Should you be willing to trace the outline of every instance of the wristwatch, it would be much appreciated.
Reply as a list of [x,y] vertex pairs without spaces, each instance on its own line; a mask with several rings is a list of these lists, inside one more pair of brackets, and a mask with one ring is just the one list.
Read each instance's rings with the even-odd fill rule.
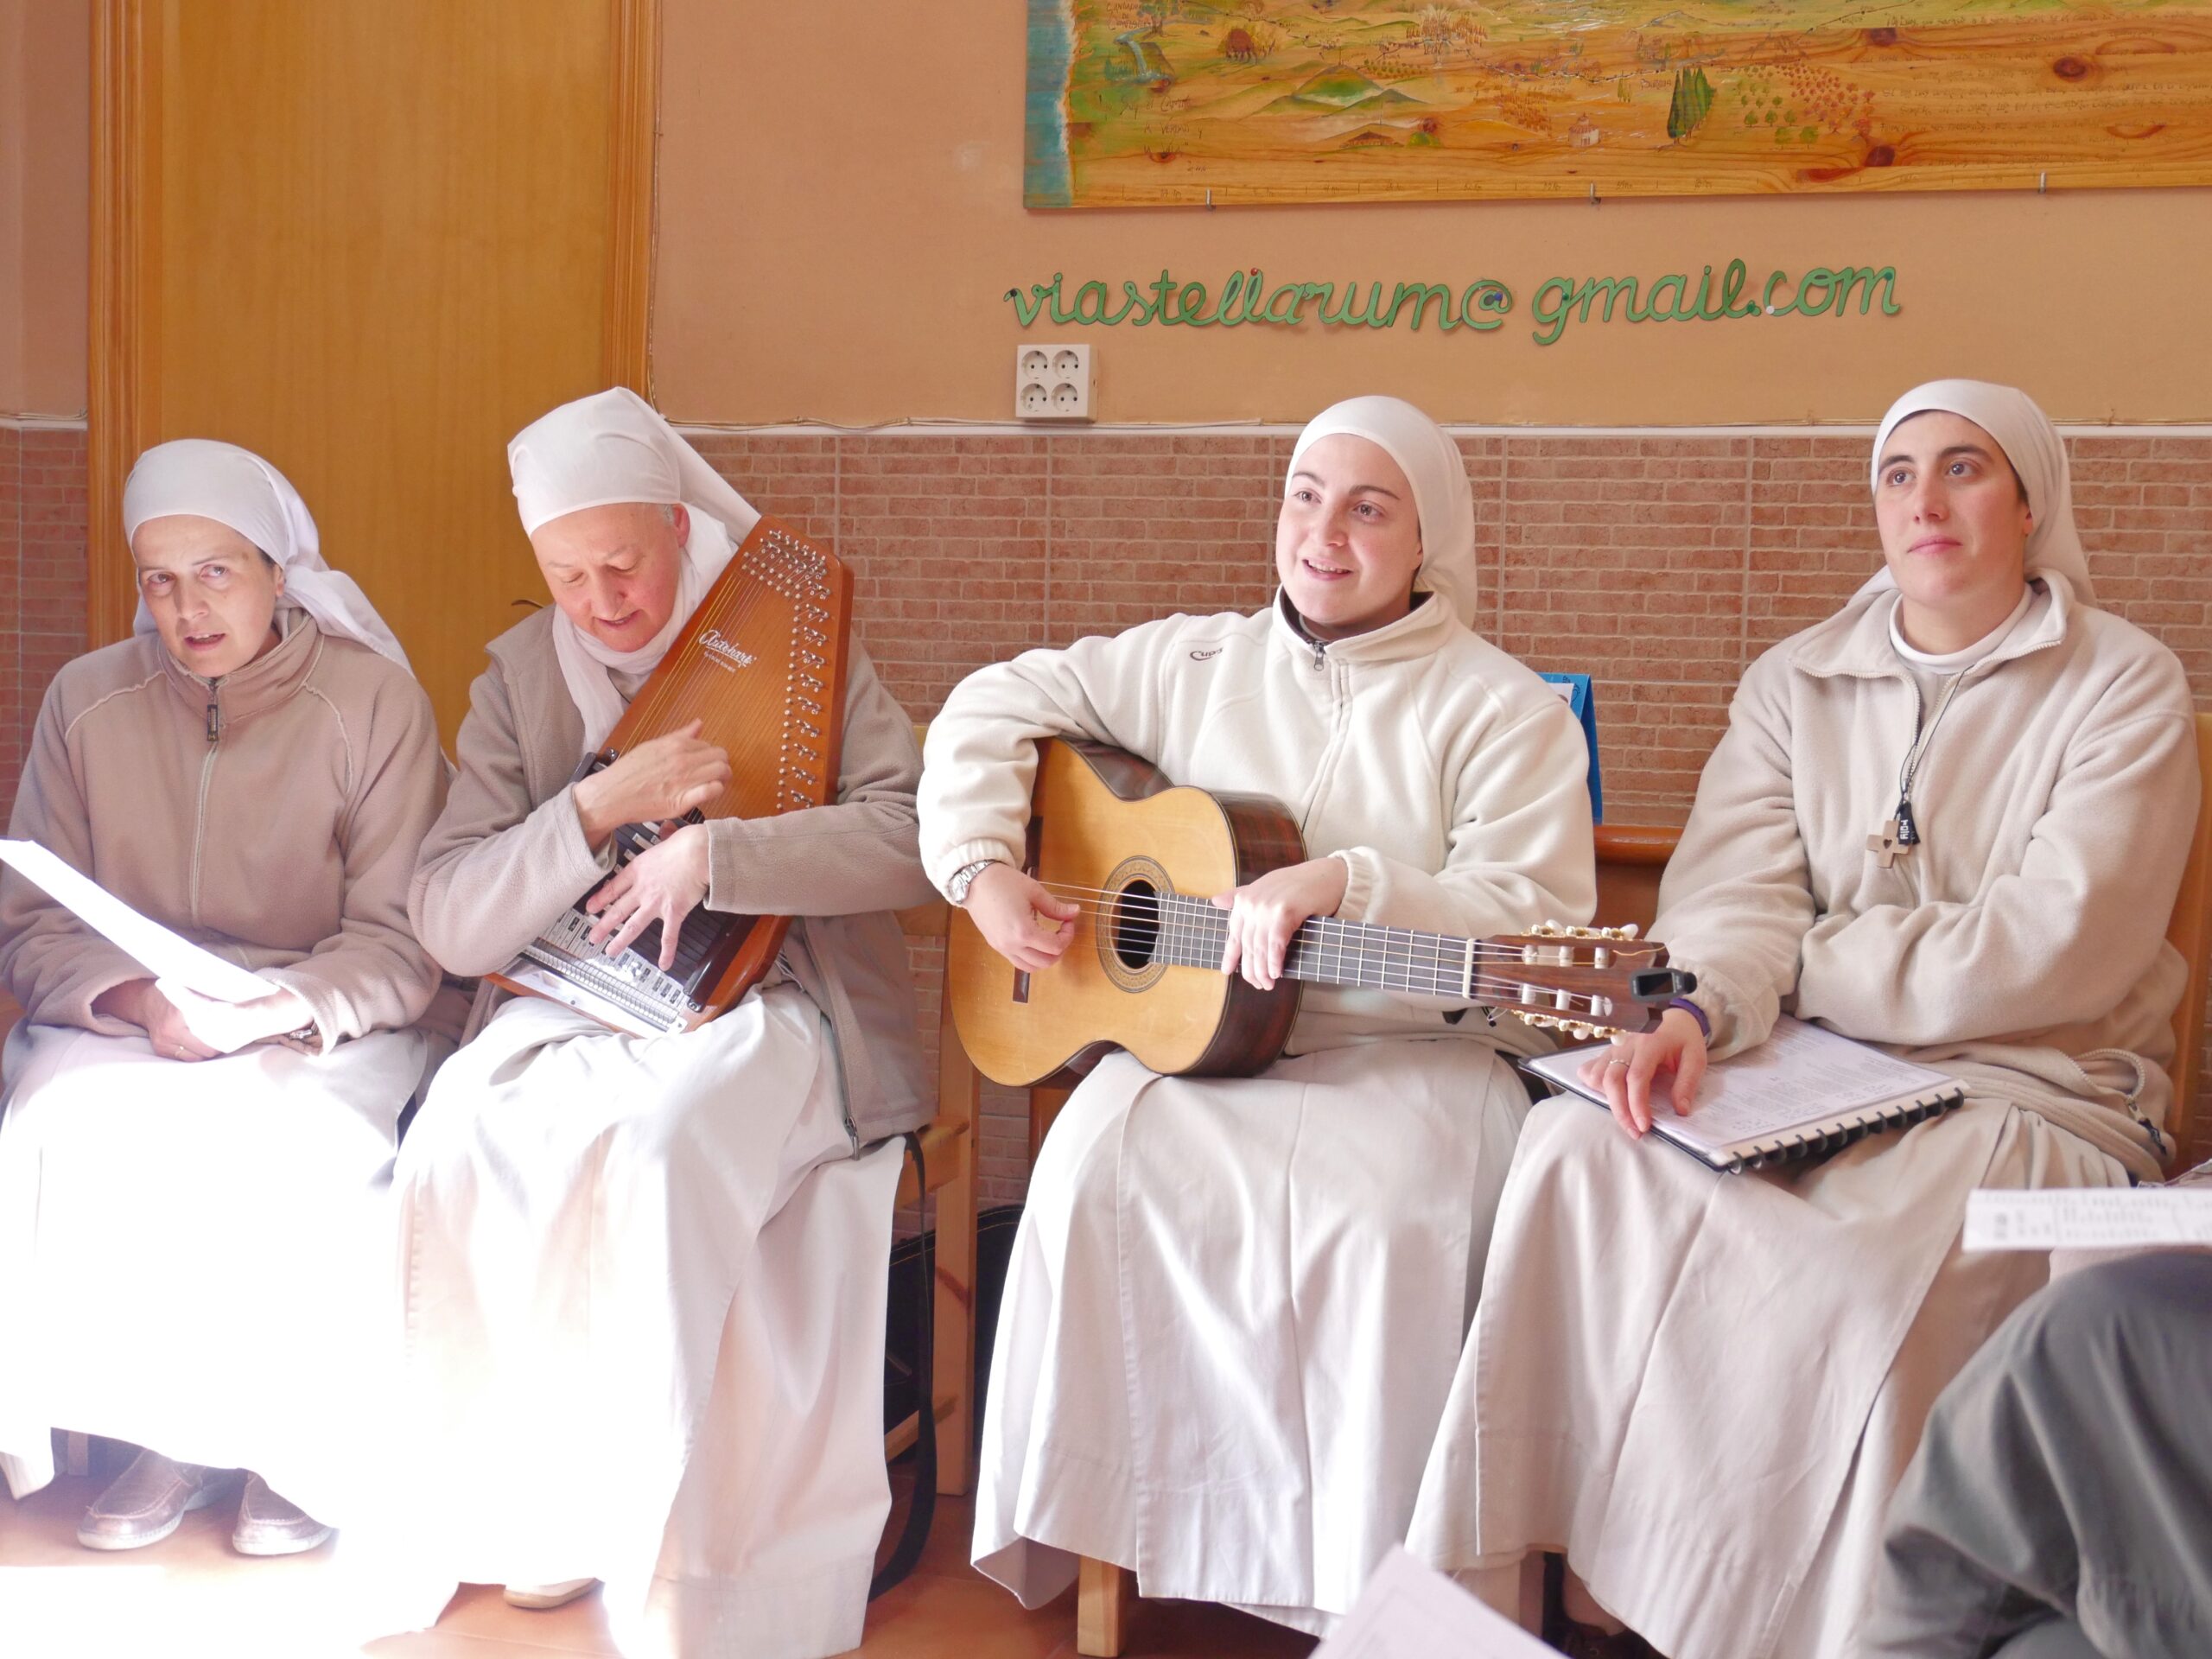
[[1002,861],[992,858],[986,858],[964,866],[952,875],[947,884],[946,890],[949,903],[957,907],[963,907],[973,882],[982,871]]

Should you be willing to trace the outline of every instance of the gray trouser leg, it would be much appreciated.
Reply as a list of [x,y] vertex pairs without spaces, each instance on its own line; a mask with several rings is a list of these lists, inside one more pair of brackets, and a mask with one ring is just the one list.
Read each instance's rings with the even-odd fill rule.
[[[2032,1631],[2026,1654],[2097,1654],[2115,1659],[2202,1659],[2212,1651],[2212,1255],[2172,1253],[2134,1257],[2066,1277],[2019,1307],[1945,1392],[1893,1502],[1865,1652],[1904,1659],[1982,1659],[2012,1637]],[[2075,1627],[2076,1647],[2036,1647],[2066,1639],[2065,1624]]]

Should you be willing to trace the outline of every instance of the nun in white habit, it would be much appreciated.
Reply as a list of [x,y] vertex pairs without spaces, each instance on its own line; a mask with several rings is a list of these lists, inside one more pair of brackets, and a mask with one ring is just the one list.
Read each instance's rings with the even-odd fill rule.
[[324,565],[312,516],[291,486],[262,458],[230,444],[185,439],[149,448],[132,468],[121,504],[141,597],[134,637],[71,662],[45,694],[10,824],[149,917],[270,982],[267,997],[226,1007],[163,982],[12,870],[0,874],[0,978],[26,1009],[6,1044],[0,1154],[0,1463],[19,1497],[51,1478],[50,1427],[93,1432],[147,1448],[84,1516],[80,1541],[109,1550],[158,1543],[183,1516],[246,1484],[233,1541],[254,1554],[311,1548],[347,1516],[353,1426],[378,1408],[368,1391],[396,1127],[435,1046],[418,1028],[441,977],[408,926],[404,899],[417,848],[445,797],[433,711],[396,641],[353,582]]
[[424,943],[456,972],[490,973],[587,893],[615,949],[657,918],[668,934],[691,908],[798,917],[779,967],[737,1006],[695,1032],[646,1039],[619,1034],[554,1001],[482,990],[473,1037],[440,1073],[399,1161],[412,1496],[397,1538],[437,1578],[502,1583],[519,1605],[551,1605],[601,1579],[625,1651],[812,1656],[858,1643],[874,1547],[889,1506],[880,1423],[884,1294],[899,1148],[880,1143],[928,1116],[902,934],[889,911],[927,898],[913,847],[917,753],[909,723],[856,646],[851,655],[837,804],[762,820],[718,819],[676,832],[610,879],[615,826],[673,818],[717,794],[733,766],[763,764],[684,731],[643,743],[583,782],[573,783],[759,516],[639,397],[615,390],[555,409],[510,445],[515,494],[554,602],[493,642],[459,740],[461,773],[416,868],[410,911]]
[[[1485,1293],[1422,1489],[1411,1545],[1439,1566],[1499,1580],[1534,1548],[1561,1549],[1596,1606],[1666,1654],[1704,1659],[1839,1659],[1857,1650],[1888,1504],[1936,1395],[2047,1271],[2041,1255],[1960,1251],[1967,1195],[1977,1186],[2119,1185],[2158,1175],[2182,959],[2164,939],[2199,800],[2192,697],[2171,652],[2094,602],[2057,433],[2030,398],[2012,388],[1950,379],[1907,393],[1881,423],[1870,475],[1885,565],[1839,613],[1769,650],[1747,671],[1662,886],[1655,933],[1700,982],[1689,1007],[1590,1064],[1616,1115],[1560,1098],[1532,1113],[1503,1200]],[[1967,1086],[1961,1109],[1803,1166],[1724,1177],[1647,1138],[1653,1074],[1693,1087],[1705,1064],[1763,1042],[1784,1011],[1954,1076]]]
[[[1085,1555],[1134,1569],[1146,1595],[1224,1600],[1307,1630],[1325,1629],[1402,1534],[1480,1278],[1495,1204],[1529,1099],[1505,1057],[1542,1046],[1529,1029],[1442,999],[1307,986],[1286,1057],[1249,1080],[1161,1078],[1116,1053],[1077,1088],[1043,1146],[1012,1259],[992,1366],[973,1541],[976,1563],[1033,1607],[1061,1592]],[[1310,859],[1228,899],[1246,977],[1273,984],[1290,933],[1310,914],[1480,936],[1588,918],[1594,899],[1587,749],[1560,700],[1531,672],[1471,631],[1477,580],[1472,496],[1455,442],[1414,407],[1374,396],[1332,407],[1300,435],[1279,511],[1276,601],[1257,613],[1173,617],[978,671],[954,691],[930,728],[921,801],[923,854],[932,877],[1020,967],[1049,973],[1066,906],[1019,873],[1038,740],[1081,737],[1128,749],[1181,784],[1273,798],[1299,816]]]

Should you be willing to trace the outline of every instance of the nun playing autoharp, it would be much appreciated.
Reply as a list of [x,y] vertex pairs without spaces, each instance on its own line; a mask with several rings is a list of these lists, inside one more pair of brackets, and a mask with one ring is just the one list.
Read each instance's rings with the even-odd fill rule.
[[326,567],[306,505],[273,466],[229,443],[182,439],[146,451],[126,481],[122,509],[140,597],[134,637],[67,664],[44,696],[10,825],[156,921],[270,982],[267,996],[228,1006],[162,982],[12,869],[0,874],[0,978],[26,1011],[5,1046],[0,1168],[0,1448],[19,1496],[51,1478],[50,1427],[89,1431],[146,1448],[86,1512],[78,1535],[89,1548],[129,1549],[166,1538],[184,1515],[245,1485],[232,1542],[246,1554],[288,1554],[320,1542],[352,1491],[346,1459],[380,1313],[387,1179],[400,1120],[436,1040],[417,1028],[441,978],[407,924],[405,894],[418,846],[442,803],[446,777],[431,708],[397,641],[352,580]]
[[928,1116],[902,930],[890,911],[928,898],[913,847],[918,753],[910,723],[857,646],[849,652],[837,800],[810,810],[684,825],[614,872],[614,830],[682,817],[761,755],[731,754],[693,728],[656,735],[576,782],[760,517],[641,397],[619,388],[558,407],[524,429],[508,448],[517,504],[553,602],[493,641],[459,740],[461,773],[416,869],[410,910],[426,943],[455,971],[493,973],[587,894],[611,951],[659,920],[665,946],[692,908],[796,918],[776,968],[735,1006],[699,1028],[644,1039],[614,1032],[558,1002],[482,988],[474,1035],[441,1072],[399,1160],[414,1502],[391,1536],[442,1580],[499,1582],[515,1604],[544,1609],[606,1581],[608,1614],[626,1647],[782,1656],[836,1653],[859,1643],[874,1552],[890,1502],[881,1451],[882,1306],[899,1149],[873,1145]]
[[[974,1547],[976,1563],[1033,1606],[1059,1592],[1086,1555],[1138,1571],[1147,1594],[1228,1601],[1310,1630],[1343,1613],[1404,1527],[1482,1271],[1494,1206],[1529,1099],[1504,1057],[1544,1046],[1529,1028],[1444,997],[1307,986],[1286,1057],[1252,1079],[1161,1078],[1124,1053],[1109,1056],[1076,1091],[1043,1146],[1010,1268],[988,1392]],[[1018,968],[1048,973],[1067,946],[1073,907],[1020,871],[1039,739],[1087,738],[1131,751],[1180,784],[1272,798],[1298,816],[1311,858],[1224,895],[1236,965],[1255,986],[1274,984],[1295,930],[1315,915],[1480,937],[1589,917],[1594,892],[1586,747],[1561,701],[1530,671],[1471,631],[1477,579],[1472,494],[1455,442],[1410,404],[1367,396],[1325,410],[1298,440],[1277,516],[1277,601],[1255,614],[1179,615],[981,670],[955,690],[930,728],[921,800],[923,855],[933,878]]]
[[[1951,379],[1908,392],[1881,422],[1870,476],[1884,567],[1838,613],[1767,651],[1745,674],[1662,888],[1656,932],[1700,982],[1688,1005],[1587,1063],[1614,1116],[1561,1098],[1532,1113],[1502,1204],[1490,1275],[1412,1533],[1414,1548],[1453,1570],[1504,1570],[1536,1548],[1561,1548],[1594,1602],[1584,1622],[1623,1621],[1663,1653],[1706,1659],[1829,1659],[1857,1651],[1889,1501],[1937,1394],[2047,1270],[2037,1254],[1962,1254],[1959,1232],[1974,1188],[2120,1185],[2159,1174],[2181,957],[2163,938],[2187,854],[2200,788],[2190,692],[2173,653],[2094,601],[2059,435],[2022,391]],[[1655,1074],[1690,1096],[1707,1062],[1759,1046],[1785,1011],[1956,1077],[1967,1090],[1962,1109],[1803,1165],[1725,1177],[1649,1138]]]

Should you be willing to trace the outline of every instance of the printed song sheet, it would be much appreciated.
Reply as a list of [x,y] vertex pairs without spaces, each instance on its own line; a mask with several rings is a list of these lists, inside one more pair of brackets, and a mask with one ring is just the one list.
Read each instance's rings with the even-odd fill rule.
[[2107,1188],[2024,1190],[1977,1190],[1969,1195],[1962,1248],[1968,1250],[2044,1250],[2060,1249],[2119,1249],[2168,1246],[2212,1247],[2212,1182],[2183,1187]]
[[[1877,1049],[1784,1015],[1766,1042],[1712,1066],[1700,1084],[1689,1116],[1667,1126],[1674,1137],[1713,1149],[1764,1140],[1815,1122],[1846,1116],[1863,1109],[1942,1090],[1952,1081],[1940,1073],[1893,1058]],[[1578,1077],[1583,1060],[1608,1046],[1600,1044],[1531,1061],[1528,1068],[1587,1096]],[[1654,1103],[1673,1112],[1670,1084],[1664,1077],[1654,1081]]]
[[154,977],[181,985],[214,1001],[238,1004],[275,994],[281,988],[194,944],[122,901],[42,846],[29,841],[0,839],[0,859],[69,909],[79,918],[147,968]]
[[1526,1633],[1447,1578],[1399,1546],[1384,1559],[1338,1628],[1314,1650],[1312,1659],[1438,1659],[1438,1656],[1457,1656],[1463,1659],[1556,1659],[1559,1650]]

